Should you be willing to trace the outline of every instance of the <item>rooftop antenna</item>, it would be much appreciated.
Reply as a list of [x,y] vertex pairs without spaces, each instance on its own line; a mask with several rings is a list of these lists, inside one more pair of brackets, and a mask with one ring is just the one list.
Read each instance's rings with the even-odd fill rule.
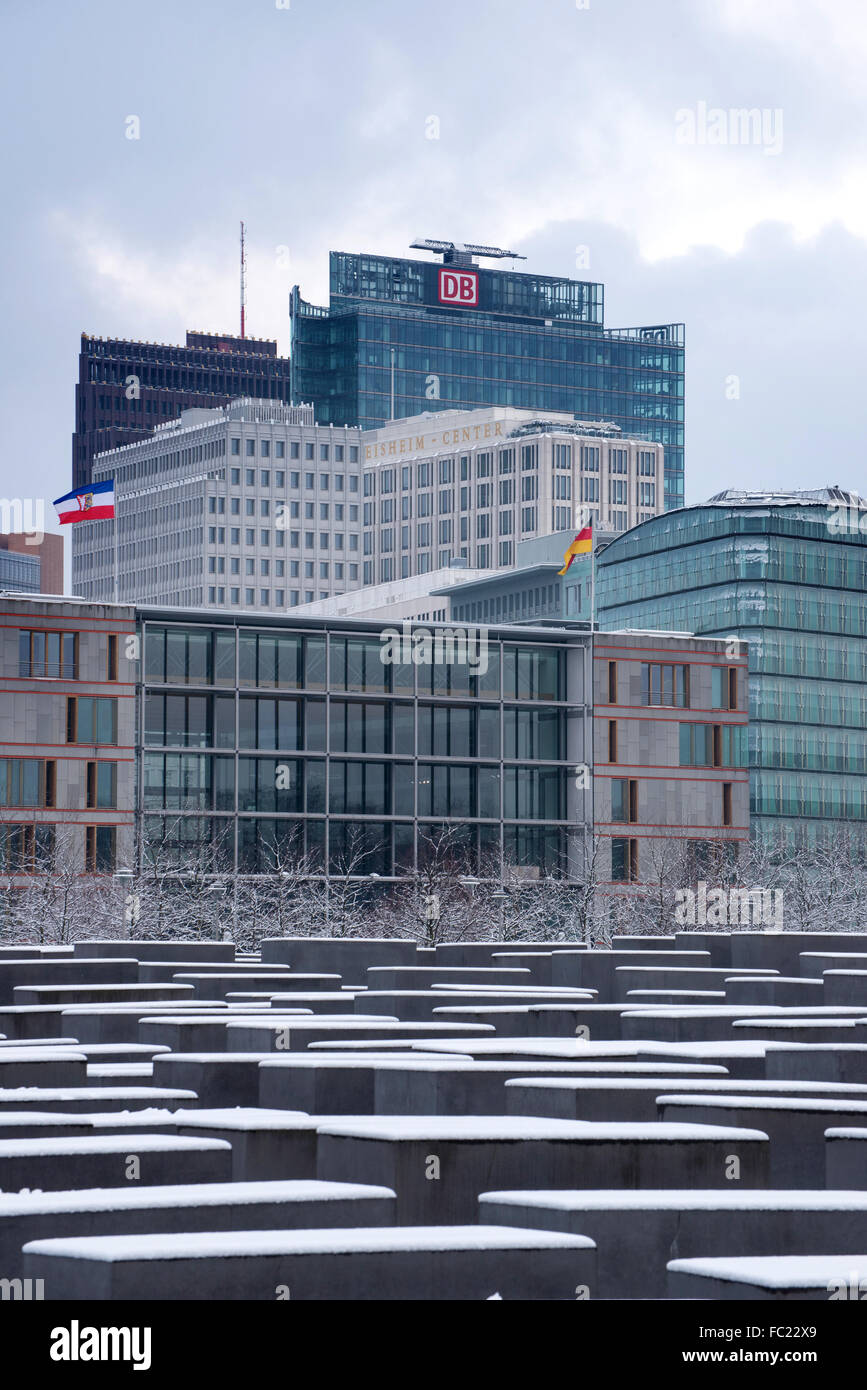
[[245,340],[246,281],[245,225],[242,219],[240,223],[240,339]]

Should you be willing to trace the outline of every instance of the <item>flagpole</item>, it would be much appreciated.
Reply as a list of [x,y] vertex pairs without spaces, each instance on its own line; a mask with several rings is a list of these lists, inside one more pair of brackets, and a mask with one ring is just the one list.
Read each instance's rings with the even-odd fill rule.
[[119,546],[118,542],[119,510],[117,504],[118,500],[115,496],[114,514],[113,518],[114,538],[114,601],[116,604],[119,600]]
[[591,572],[590,595],[590,626],[591,634],[594,630],[595,616],[595,537],[593,534],[593,521],[591,517]]

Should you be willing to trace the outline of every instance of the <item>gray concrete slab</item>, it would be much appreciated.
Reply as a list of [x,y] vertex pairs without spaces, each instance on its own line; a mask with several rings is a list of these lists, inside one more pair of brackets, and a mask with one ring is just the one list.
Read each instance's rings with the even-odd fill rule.
[[345,1174],[355,1172],[355,1180],[381,1182],[397,1191],[399,1224],[447,1224],[471,1219],[480,1192],[495,1187],[599,1187],[604,1179],[609,1186],[690,1188],[725,1186],[733,1155],[739,1157],[743,1186],[767,1186],[768,1140],[757,1128],[675,1125],[584,1124],[580,1122],[520,1117],[399,1117],[348,1117],[320,1126],[317,1174],[324,1180],[346,1180]]
[[231,1178],[232,1150],[228,1142],[211,1139],[132,1133],[118,1135],[90,1136],[72,1138],[0,1139],[0,1192],[16,1192],[22,1189],[63,1190],[93,1186],[121,1186],[133,1181],[143,1186],[182,1182],[227,1181]]
[[19,1195],[0,1194],[0,1265],[9,1279],[23,1276],[22,1246],[31,1241],[50,1238],[108,1235],[137,1235],[250,1230],[293,1230],[315,1228],[393,1226],[396,1197],[386,1188],[292,1180],[253,1182],[204,1183],[138,1188],[133,1186]]
[[664,1122],[696,1123],[751,1124],[767,1133],[770,1139],[770,1185],[776,1188],[821,1188],[825,1182],[825,1130],[831,1127],[855,1126],[867,1122],[867,1102],[845,1099],[836,1100],[742,1095],[688,1095],[674,1092],[658,1096],[658,1116]]
[[597,1284],[594,1296],[603,1299],[664,1299],[667,1295],[667,1263],[674,1258],[697,1258],[711,1252],[716,1256],[825,1255],[828,1245],[836,1252],[857,1254],[867,1248],[867,1193],[810,1191],[735,1190],[670,1191],[588,1190],[488,1192],[479,1197],[479,1221],[588,1235],[597,1244]]
[[358,1301],[373,1300],[484,1300],[498,1294],[503,1299],[574,1301],[576,1286],[592,1288],[595,1277],[595,1249],[588,1239],[560,1234],[469,1225],[462,1227],[296,1231],[209,1232],[190,1236],[182,1243],[172,1236],[82,1237],[29,1242],[24,1251],[24,1277],[45,1279],[45,1299],[143,1300],[188,1299],[273,1301],[280,1296],[298,1300]]
[[[826,1185],[828,1189],[866,1190],[867,1186],[867,1126],[835,1126],[826,1129],[825,1134]],[[863,1248],[867,1248],[866,1240]]]
[[770,1256],[739,1259],[730,1258],[678,1260],[668,1263],[668,1293],[670,1298],[751,1301],[826,1301],[832,1296],[839,1298],[858,1298],[867,1283],[867,1253],[840,1256],[820,1255]]

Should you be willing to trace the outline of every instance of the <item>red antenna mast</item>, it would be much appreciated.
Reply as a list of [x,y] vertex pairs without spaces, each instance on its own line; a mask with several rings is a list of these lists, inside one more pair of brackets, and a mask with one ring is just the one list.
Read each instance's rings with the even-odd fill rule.
[[241,220],[240,227],[240,336],[243,341],[245,337],[246,284],[245,223]]

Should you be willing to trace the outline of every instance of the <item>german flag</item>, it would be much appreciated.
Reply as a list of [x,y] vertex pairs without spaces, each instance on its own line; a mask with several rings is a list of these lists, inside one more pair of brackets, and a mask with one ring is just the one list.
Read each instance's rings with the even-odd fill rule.
[[591,553],[593,544],[592,535],[592,523],[581,530],[570,545],[564,555],[565,566],[557,573],[562,576],[566,574],[573,561],[577,556]]

